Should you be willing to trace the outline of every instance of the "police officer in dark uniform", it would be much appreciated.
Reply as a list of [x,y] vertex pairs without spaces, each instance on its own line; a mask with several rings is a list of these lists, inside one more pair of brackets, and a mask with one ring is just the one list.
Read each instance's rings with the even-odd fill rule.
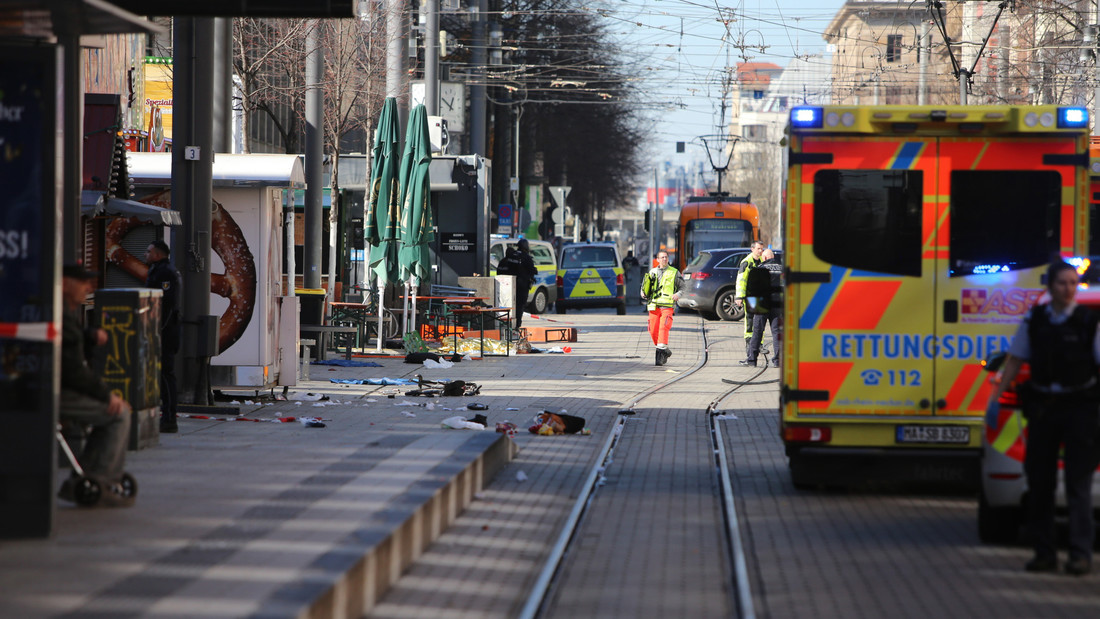
[[519,239],[514,248],[509,247],[504,258],[498,267],[498,273],[515,276],[515,298],[516,320],[515,327],[517,331],[521,328],[523,312],[527,302],[530,289],[539,273],[530,254],[529,242],[525,239]]
[[1003,372],[993,380],[997,385],[991,397],[991,405],[1016,376],[1022,362],[1030,362],[1031,378],[1022,392],[1024,415],[1028,422],[1028,435],[1024,465],[1029,489],[1028,524],[1033,538],[1035,557],[1024,566],[1028,571],[1045,572],[1057,570],[1054,517],[1059,451],[1064,444],[1064,476],[1069,515],[1069,559],[1063,568],[1070,575],[1084,575],[1090,571],[1094,532],[1091,499],[1092,478],[1100,458],[1097,442],[1098,416],[1098,374],[1100,370],[1100,338],[1097,327],[1098,315],[1074,301],[1080,278],[1073,266],[1058,260],[1047,269],[1047,284],[1050,301],[1033,307],[1024,318],[1010,347]]
[[150,265],[145,286],[163,291],[161,311],[161,373],[160,380],[162,407],[160,423],[160,433],[178,433],[177,417],[177,383],[175,373],[175,358],[180,348],[181,336],[180,307],[180,291],[182,286],[179,274],[169,261],[170,250],[167,244],[160,240],[155,240],[148,246],[145,256],[145,262]]

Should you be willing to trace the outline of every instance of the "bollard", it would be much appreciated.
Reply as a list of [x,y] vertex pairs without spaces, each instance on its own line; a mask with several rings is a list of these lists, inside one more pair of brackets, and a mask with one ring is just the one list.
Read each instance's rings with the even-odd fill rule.
[[310,364],[311,362],[310,347],[316,345],[316,341],[313,339],[301,339],[300,342],[302,349],[300,364],[300,374],[301,380],[310,380]]

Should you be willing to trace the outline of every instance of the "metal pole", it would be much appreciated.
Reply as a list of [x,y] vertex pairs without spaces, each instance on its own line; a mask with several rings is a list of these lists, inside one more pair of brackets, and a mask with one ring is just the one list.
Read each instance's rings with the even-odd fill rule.
[[405,39],[407,35],[405,20],[405,0],[387,0],[386,29],[388,40],[386,54],[386,96],[397,99],[399,108],[406,107],[401,105],[404,88],[404,71]]
[[79,28],[74,14],[63,22],[64,32],[58,31],[59,42],[63,48],[63,87],[64,91],[62,151],[63,155],[62,174],[62,262],[72,262],[83,255],[80,228],[81,191],[83,182],[82,175],[84,97],[83,86],[84,80],[83,61],[81,53]]
[[303,267],[303,287],[309,289],[321,288],[321,276],[320,272],[323,210],[322,199],[323,181],[322,177],[323,129],[322,123],[323,101],[320,83],[323,71],[323,55],[320,49],[319,22],[315,22],[306,37],[305,100],[306,129],[305,168],[305,229]]
[[228,18],[214,18],[214,70],[213,87],[214,97],[217,104],[213,106],[214,136],[214,152],[229,153],[233,152],[232,141],[233,115],[232,92],[232,20]]
[[929,40],[929,22],[925,18],[922,22],[920,38],[918,46],[920,57],[919,65],[918,92],[918,105],[924,105],[927,103],[927,70],[929,62],[930,45],[926,45]]
[[424,102],[428,116],[438,116],[439,110],[439,55],[438,51],[439,23],[438,0],[422,0],[421,8],[426,18],[424,40],[424,66],[425,98]]
[[487,118],[487,95],[484,83],[484,68],[487,64],[488,56],[487,49],[488,43],[486,22],[487,0],[476,0],[475,9],[477,13],[473,26],[473,40],[472,59],[474,81],[470,87],[470,124],[471,154],[487,156],[486,140],[487,136],[486,126]]
[[959,73],[959,87],[960,105],[967,105],[969,71],[963,68],[960,68]]
[[212,351],[207,344],[212,336],[207,330],[213,327],[210,312],[211,211],[212,199],[213,129],[214,18],[177,18],[174,25],[174,98],[176,102],[174,121],[175,146],[172,152],[172,203],[182,214],[183,230],[173,232],[173,262],[182,275],[183,350],[181,402],[203,405],[212,403],[208,374],[210,357],[218,355],[216,340]]

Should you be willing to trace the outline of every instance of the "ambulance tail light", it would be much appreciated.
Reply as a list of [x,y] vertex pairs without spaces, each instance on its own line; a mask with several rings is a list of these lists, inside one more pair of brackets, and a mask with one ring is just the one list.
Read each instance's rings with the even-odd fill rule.
[[1089,124],[1088,108],[1080,107],[1059,107],[1057,114],[1057,128],[1087,128]]
[[625,277],[623,273],[618,273],[616,276],[616,284],[617,286],[621,286],[625,285]]
[[783,428],[783,438],[785,442],[805,442],[826,443],[831,441],[831,428],[827,427],[797,426],[792,426]]
[[823,111],[822,107],[802,106],[792,108],[791,113],[791,125],[796,128],[821,128],[823,125]]

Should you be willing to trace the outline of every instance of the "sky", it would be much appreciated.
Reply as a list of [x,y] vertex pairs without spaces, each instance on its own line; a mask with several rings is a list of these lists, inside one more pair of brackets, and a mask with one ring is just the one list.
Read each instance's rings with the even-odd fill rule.
[[[727,68],[742,62],[770,62],[783,67],[793,58],[825,54],[826,45],[821,35],[845,0],[673,0],[606,0],[593,5],[604,9],[609,29],[619,42],[624,57],[639,63],[635,71],[645,94],[642,108],[658,119],[649,146],[655,160],[670,160],[679,165],[707,157],[697,137],[727,132],[719,123],[723,86]],[[675,154],[675,142],[688,142],[686,154]]]

